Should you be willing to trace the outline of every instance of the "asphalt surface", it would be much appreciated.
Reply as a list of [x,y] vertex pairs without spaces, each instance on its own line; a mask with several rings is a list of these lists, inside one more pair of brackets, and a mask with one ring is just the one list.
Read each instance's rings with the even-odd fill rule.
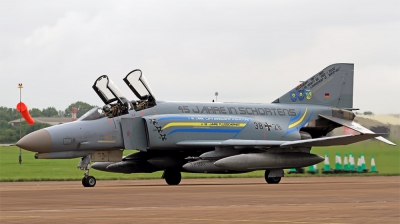
[[28,182],[0,183],[0,223],[184,223],[301,223],[305,224],[328,223],[332,224],[347,223],[400,223],[400,177],[335,177],[283,178],[279,185],[267,185],[262,178],[240,179],[183,179],[179,186],[167,186],[164,180],[106,181],[98,181],[97,186],[93,188],[83,188],[80,182]]

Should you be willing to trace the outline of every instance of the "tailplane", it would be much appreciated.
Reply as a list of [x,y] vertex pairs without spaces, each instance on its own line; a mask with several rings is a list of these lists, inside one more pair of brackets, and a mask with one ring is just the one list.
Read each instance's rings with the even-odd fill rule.
[[353,86],[354,64],[338,63],[340,64],[333,64],[327,67],[320,72],[300,84],[273,102],[274,103],[304,104],[308,104],[323,105],[338,108],[344,108],[348,109],[353,108]]

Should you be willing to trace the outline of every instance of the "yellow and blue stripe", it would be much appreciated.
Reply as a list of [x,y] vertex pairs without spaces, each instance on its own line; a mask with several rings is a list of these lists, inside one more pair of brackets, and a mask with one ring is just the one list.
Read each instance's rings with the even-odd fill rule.
[[289,121],[287,130],[285,134],[286,135],[299,130],[307,124],[311,118],[313,114],[313,112],[312,110],[310,114],[307,107],[305,110],[303,114],[302,109],[303,108],[299,108],[299,110],[298,114],[294,117],[292,117]]
[[163,125],[162,130],[165,130],[171,128],[175,128],[167,134],[167,136],[176,133],[184,132],[187,133],[231,133],[236,134],[232,137],[235,137],[244,129],[251,119],[224,118],[203,118],[199,117],[199,118],[176,116],[171,117],[166,117],[158,119],[158,121],[169,120],[173,120],[164,126]]

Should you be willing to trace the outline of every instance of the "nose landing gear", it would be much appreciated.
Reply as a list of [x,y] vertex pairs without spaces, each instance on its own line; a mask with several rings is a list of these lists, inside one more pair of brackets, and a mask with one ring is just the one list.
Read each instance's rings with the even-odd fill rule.
[[89,176],[90,163],[91,161],[89,156],[84,156],[86,157],[82,157],[82,158],[78,165],[78,168],[85,171],[84,177],[83,177],[82,181],[82,185],[85,187],[93,187],[96,185],[96,181],[95,177],[91,176]]
[[96,179],[92,176],[86,176],[84,177],[83,177],[82,181],[82,185],[85,187],[94,187],[96,184]]

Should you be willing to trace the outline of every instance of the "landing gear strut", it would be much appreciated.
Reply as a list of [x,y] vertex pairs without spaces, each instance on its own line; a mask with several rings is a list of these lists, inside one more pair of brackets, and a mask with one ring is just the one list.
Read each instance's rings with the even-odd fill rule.
[[164,178],[168,185],[178,185],[180,183],[181,179],[181,175],[180,171],[177,170],[165,169],[162,178]]
[[91,162],[89,156],[84,156],[86,157],[82,157],[82,158],[78,165],[78,168],[85,171],[84,177],[83,177],[82,181],[82,185],[85,187],[94,187],[96,184],[96,180],[93,176],[89,176],[90,162]]
[[281,181],[281,177],[283,177],[283,170],[266,170],[265,173],[265,179],[268,184],[277,184]]

